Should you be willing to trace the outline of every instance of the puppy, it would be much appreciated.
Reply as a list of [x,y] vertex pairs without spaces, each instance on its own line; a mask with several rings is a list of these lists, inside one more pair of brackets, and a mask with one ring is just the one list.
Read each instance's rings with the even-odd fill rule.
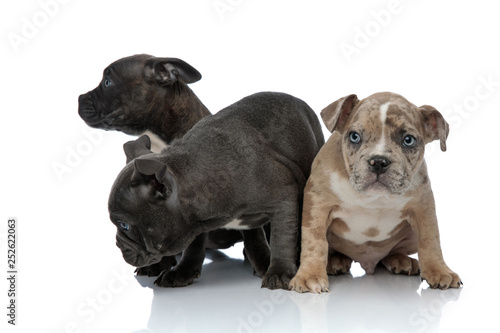
[[[163,272],[155,283],[161,286],[170,286],[178,281],[186,286],[199,276],[203,260],[198,257],[190,258],[192,252],[198,253],[204,249],[205,232],[222,228],[242,230],[249,259],[258,275],[263,276],[262,286],[272,289],[287,288],[296,271],[297,249],[301,203],[305,181],[309,175],[312,162],[324,141],[319,121],[310,107],[302,101],[289,95],[277,93],[259,93],[247,97],[212,116],[204,118],[183,137],[175,141],[159,154],[151,153],[145,146],[148,138],[142,137],[128,146],[137,156],[119,174],[111,190],[109,201],[110,220],[117,226],[117,246],[121,249],[124,259],[133,266],[142,267],[156,263],[163,257],[184,251],[181,261],[173,270]],[[271,227],[269,261],[260,260],[262,252],[267,252],[259,245],[266,242],[262,226],[268,222]],[[254,240],[258,238],[259,242],[247,242],[247,236]]]
[[[342,98],[323,109],[321,115],[328,129],[333,133],[314,161],[311,174],[305,189],[302,228],[302,242],[301,263],[297,274],[291,282],[290,288],[299,292],[309,291],[317,293],[328,291],[328,273],[334,275],[348,272],[353,260],[359,262],[367,274],[373,274],[376,266],[380,262],[393,273],[413,275],[419,274],[434,288],[458,288],[462,281],[444,262],[441,250],[434,200],[424,158],[424,146],[434,140],[440,140],[441,149],[445,152],[448,125],[439,112],[431,106],[416,107],[401,96],[393,93],[378,93],[359,101],[355,94]],[[418,252],[420,262],[407,256]]]
[[[199,121],[211,113],[187,85],[201,80],[201,73],[185,61],[175,58],[160,58],[145,54],[141,54],[122,58],[114,62],[104,69],[102,80],[96,88],[78,97],[79,106],[78,111],[80,116],[89,126],[106,130],[118,130],[130,135],[148,135],[151,140],[150,147],[152,151],[158,153],[173,140],[181,137]],[[231,230],[217,230],[210,233],[206,244],[207,248],[218,249],[228,248],[243,239],[239,232]],[[163,271],[177,264],[174,256],[163,258],[159,263],[146,267],[142,267],[136,271],[138,275],[157,276]],[[126,150],[127,158],[127,163],[135,157],[134,152]]]
[[187,85],[196,82],[201,79],[201,74],[193,67],[181,59],[173,58],[159,58],[144,54],[122,58],[114,62],[104,70],[102,81],[95,89],[79,96],[79,115],[89,126],[106,130],[118,130],[130,135],[138,135],[147,134],[153,141],[152,148],[157,153],[173,140],[181,137],[201,119],[211,114],[209,111]]

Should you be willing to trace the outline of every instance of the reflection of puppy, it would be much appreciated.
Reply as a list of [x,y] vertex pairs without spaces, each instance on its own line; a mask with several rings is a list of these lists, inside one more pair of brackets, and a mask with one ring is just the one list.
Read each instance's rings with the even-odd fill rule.
[[330,325],[335,325],[335,331],[340,332],[432,332],[438,332],[439,330],[442,312],[447,303],[456,301],[460,298],[461,288],[437,292],[429,288],[420,289],[421,283],[419,278],[415,276],[404,277],[393,275],[379,265],[374,273],[378,276],[370,276],[366,275],[354,278],[348,273],[336,278],[329,294],[289,293],[289,297],[296,303],[300,316],[301,332],[327,333]]
[[[204,118],[183,137],[175,141],[159,154],[151,154],[145,147],[144,136],[125,148],[134,151],[139,156],[126,166],[118,176],[111,190],[109,201],[110,218],[117,228],[117,243],[125,259],[130,264],[139,267],[153,264],[166,255],[171,255],[184,251],[180,264],[174,270],[161,274],[156,283],[162,286],[172,286],[172,280],[189,285],[199,274],[204,259],[191,258],[190,254],[204,248],[204,232],[222,228],[242,230],[247,255],[255,270],[263,279],[262,286],[270,288],[288,288],[288,283],[296,272],[297,242],[302,194],[313,160],[324,141],[320,124],[314,112],[302,101],[286,94],[272,93],[260,93],[245,98],[212,116]],[[270,247],[270,264],[256,259],[252,256],[269,250],[261,246],[267,241],[261,226],[269,222],[271,226]],[[253,240],[260,239],[259,243],[247,242],[247,235]]]
[[[390,93],[377,93],[359,102],[354,94],[334,102],[322,111],[323,120],[330,131],[335,131],[316,158],[305,190],[302,235],[301,267],[290,285],[293,290],[319,292],[328,291],[327,270],[331,275],[349,271],[352,260],[358,261],[368,274],[372,274],[379,260],[394,273],[419,274],[434,288],[458,288],[461,283],[459,276],[449,269],[445,263],[441,252],[434,200],[424,158],[424,145],[434,140],[440,140],[442,151],[446,150],[448,125],[439,112],[431,106],[416,107],[401,96]],[[420,267],[418,261],[407,256],[419,251]]]
[[[174,58],[159,58],[143,54],[122,58],[112,63],[104,71],[102,81],[95,89],[79,96],[79,115],[89,126],[109,130],[117,130],[132,135],[148,134],[152,142],[151,151],[158,153],[174,139],[181,137],[199,121],[206,116],[211,115],[209,111],[187,85],[201,79],[201,74],[189,64],[180,59]],[[240,233],[230,230],[217,230],[210,233],[206,246],[210,248],[218,249],[227,248],[242,240]],[[165,257],[160,262],[148,267],[143,267],[137,270],[137,275],[157,276],[162,271],[168,269],[176,264],[175,257]],[[127,160],[133,159],[132,154]]]
[[117,60],[105,69],[101,83],[93,90],[79,96],[79,115],[89,126],[109,130],[117,130],[132,135],[148,134],[153,142],[153,151],[158,152],[175,138],[181,137],[195,124],[210,113],[207,109],[187,85],[200,80],[201,74],[194,68],[184,61],[174,58],[158,58],[144,54],[131,56]]

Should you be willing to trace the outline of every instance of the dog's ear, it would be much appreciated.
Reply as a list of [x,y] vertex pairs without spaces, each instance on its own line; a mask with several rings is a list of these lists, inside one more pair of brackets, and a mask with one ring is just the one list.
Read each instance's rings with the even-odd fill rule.
[[435,140],[440,140],[440,147],[442,151],[446,151],[446,140],[448,136],[449,132],[449,126],[440,112],[433,107],[428,105],[424,105],[419,108],[423,114],[425,129],[425,144]]
[[150,186],[153,194],[155,198],[166,199],[171,195],[176,183],[175,177],[169,172],[166,164],[154,158],[138,158],[133,161],[134,168],[134,172],[132,176],[132,182],[140,180]]
[[153,79],[161,86],[170,86],[179,81],[187,84],[196,82],[201,79],[201,74],[193,67],[183,60],[176,58],[153,58],[147,61],[145,69],[145,74],[146,78]]
[[144,135],[133,141],[126,142],[123,146],[124,151],[126,156],[126,162],[127,164],[131,161],[137,157],[147,154],[152,153],[151,148],[151,139],[146,135]]
[[356,105],[359,101],[355,94],[351,94],[336,101],[332,103],[325,108],[321,112],[321,116],[328,130],[332,132],[335,130],[342,132],[349,116]]

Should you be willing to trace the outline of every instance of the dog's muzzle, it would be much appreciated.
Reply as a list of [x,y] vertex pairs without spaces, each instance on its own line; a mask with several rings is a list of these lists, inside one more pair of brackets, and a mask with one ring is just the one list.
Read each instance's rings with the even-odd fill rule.
[[89,122],[90,122],[96,117],[97,113],[96,109],[91,97],[87,94],[84,94],[79,96],[78,100],[79,104],[78,112],[80,116],[84,121]]
[[136,267],[142,267],[150,265],[160,261],[162,257],[150,253],[139,244],[118,233],[117,232],[116,239],[116,246],[121,250],[124,260],[129,264]]

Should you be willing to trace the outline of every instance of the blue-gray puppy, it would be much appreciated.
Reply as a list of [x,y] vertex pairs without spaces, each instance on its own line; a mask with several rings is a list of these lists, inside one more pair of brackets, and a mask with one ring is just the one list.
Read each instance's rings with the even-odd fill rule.
[[324,142],[321,126],[315,113],[306,103],[290,95],[266,92],[249,96],[213,115],[203,119],[184,136],[175,141],[158,155],[147,148],[148,139],[143,136],[125,148],[137,155],[119,174],[111,190],[109,201],[110,218],[117,228],[117,246],[121,249],[124,259],[133,266],[142,267],[160,261],[163,256],[173,255],[184,251],[181,261],[175,269],[163,272],[155,283],[161,286],[172,286],[172,280],[187,281],[186,285],[199,276],[203,260],[199,255],[190,256],[205,248],[205,232],[221,228],[239,229],[252,240],[260,238],[259,246],[266,241],[262,226],[269,221],[271,227],[270,246],[270,264],[258,262],[260,248],[252,248],[252,244],[244,244],[253,255],[248,258],[259,275],[263,276],[262,286],[272,289],[286,288],[297,270],[298,238],[303,190],[314,158]]

